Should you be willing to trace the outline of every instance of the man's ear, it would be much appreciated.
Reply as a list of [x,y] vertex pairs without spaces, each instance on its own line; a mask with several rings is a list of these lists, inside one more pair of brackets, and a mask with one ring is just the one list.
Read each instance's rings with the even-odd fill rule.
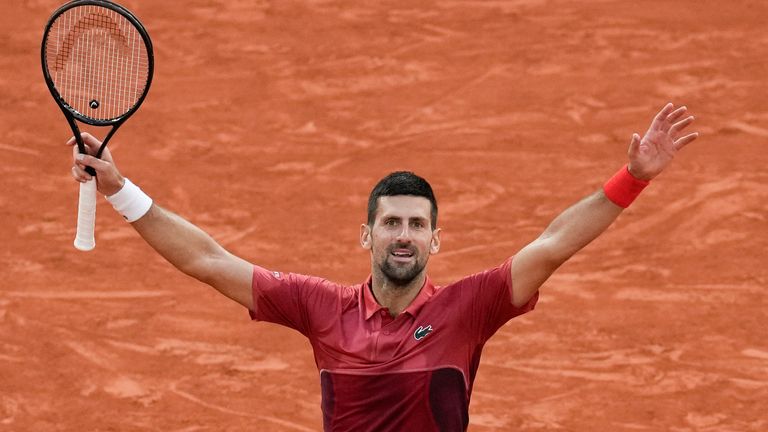
[[360,243],[363,248],[370,250],[371,248],[371,228],[366,224],[362,224],[360,228]]
[[440,239],[441,230],[442,229],[438,228],[434,230],[433,231],[430,246],[430,254],[436,254],[439,252],[441,240]]

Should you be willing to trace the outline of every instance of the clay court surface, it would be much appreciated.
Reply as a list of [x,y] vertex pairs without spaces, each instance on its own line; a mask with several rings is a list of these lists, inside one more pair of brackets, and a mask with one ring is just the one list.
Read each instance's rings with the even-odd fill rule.
[[[630,134],[644,131],[653,115],[668,101],[689,106],[701,134],[603,237],[581,252],[544,285],[536,311],[511,321],[487,344],[472,397],[469,431],[768,431],[768,177],[767,4],[762,1],[390,1],[124,1],[144,22],[154,41],[157,67],[152,90],[140,111],[116,135],[112,148],[121,170],[160,203],[201,226],[232,251],[267,268],[317,275],[353,284],[368,276],[369,258],[356,239],[371,186],[390,170],[411,169],[431,180],[441,203],[442,251],[430,261],[430,275],[439,285],[496,265],[535,237],[558,212],[596,189],[625,162]],[[0,184],[0,431],[318,431],[321,427],[319,380],[309,345],[297,332],[250,321],[245,310],[163,262],[102,199],[98,208],[96,250],[87,254],[72,249],[78,188],[69,175],[68,127],[45,87],[39,65],[39,46],[44,24],[59,1],[4,1],[0,18]]]

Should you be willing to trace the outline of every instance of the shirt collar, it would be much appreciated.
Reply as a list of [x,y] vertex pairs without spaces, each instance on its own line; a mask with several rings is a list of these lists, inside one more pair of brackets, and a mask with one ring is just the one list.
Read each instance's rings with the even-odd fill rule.
[[[376,313],[385,308],[377,302],[372,292],[372,276],[369,276],[361,289],[363,310],[365,320],[370,319]],[[418,312],[434,293],[435,288],[427,275],[424,284],[417,295],[411,303],[403,312],[415,316]]]

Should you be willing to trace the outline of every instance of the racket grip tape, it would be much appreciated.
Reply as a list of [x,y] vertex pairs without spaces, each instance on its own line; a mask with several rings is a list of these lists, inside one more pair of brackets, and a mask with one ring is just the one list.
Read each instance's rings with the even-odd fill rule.
[[84,183],[80,183],[80,187],[78,209],[77,230],[74,242],[74,247],[79,250],[84,251],[91,251],[95,246],[95,240],[94,236],[97,195],[96,179],[92,179]]

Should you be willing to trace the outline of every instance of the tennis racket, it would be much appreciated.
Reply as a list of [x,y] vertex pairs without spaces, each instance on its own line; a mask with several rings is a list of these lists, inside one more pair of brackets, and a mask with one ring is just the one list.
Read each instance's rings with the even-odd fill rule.
[[[80,153],[87,154],[76,120],[92,126],[112,126],[94,157],[100,158],[105,147],[118,128],[137,110],[147,95],[152,79],[154,65],[152,43],[145,29],[133,14],[118,4],[105,0],[76,0],[63,5],[53,13],[45,28],[41,51],[42,68],[46,83],[54,99],[64,114],[72,130]],[[74,243],[75,248],[86,251],[95,248],[94,230],[97,192],[96,183],[93,179],[80,185],[78,210],[77,231]],[[95,176],[95,171],[88,167],[88,173]]]

